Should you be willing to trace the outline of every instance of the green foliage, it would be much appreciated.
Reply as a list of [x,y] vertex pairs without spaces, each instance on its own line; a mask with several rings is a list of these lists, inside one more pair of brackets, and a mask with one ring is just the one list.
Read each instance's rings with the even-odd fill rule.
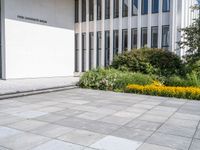
[[168,51],[163,50],[159,49],[155,49],[143,48],[144,49],[133,50],[129,52],[126,52],[114,58],[112,65],[115,69],[127,68],[128,71],[135,72],[140,72],[146,74],[155,74],[161,76],[181,75],[184,74],[184,66],[180,58],[176,55]]
[[123,91],[123,90],[128,84],[132,84],[147,85],[152,83],[153,82],[153,78],[152,77],[148,75],[144,75],[140,73],[135,73],[125,72],[119,71],[115,69],[95,69],[97,70],[92,70],[85,73],[81,78],[79,83],[80,87],[87,88],[97,89],[104,90],[108,90]]

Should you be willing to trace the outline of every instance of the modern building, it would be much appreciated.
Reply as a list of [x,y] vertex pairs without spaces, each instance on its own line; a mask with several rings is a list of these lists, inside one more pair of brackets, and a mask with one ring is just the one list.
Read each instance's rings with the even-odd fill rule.
[[72,76],[93,68],[108,66],[112,61],[115,55],[134,48],[148,47],[161,48],[171,51],[181,56],[185,53],[185,50],[179,48],[176,42],[181,39],[181,34],[178,30],[187,26],[192,23],[193,18],[197,17],[197,13],[191,11],[190,7],[196,3],[196,0],[1,0],[1,42],[0,79],[25,78],[50,77],[61,76]]

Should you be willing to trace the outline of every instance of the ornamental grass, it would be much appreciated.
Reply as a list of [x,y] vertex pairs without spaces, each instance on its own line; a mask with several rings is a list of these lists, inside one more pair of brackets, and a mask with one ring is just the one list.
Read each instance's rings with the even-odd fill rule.
[[157,96],[173,97],[180,98],[196,100],[200,100],[200,88],[194,87],[179,87],[165,86],[158,82],[154,82],[153,84],[149,85],[143,85],[145,86],[133,84],[127,86],[126,91],[127,92],[139,94],[143,94]]

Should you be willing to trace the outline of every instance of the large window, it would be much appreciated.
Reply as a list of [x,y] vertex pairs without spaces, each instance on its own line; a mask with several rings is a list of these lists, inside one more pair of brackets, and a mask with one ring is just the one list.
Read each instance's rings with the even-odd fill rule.
[[109,66],[110,62],[110,32],[109,31],[105,31],[105,65],[106,67]]
[[102,41],[101,32],[99,32],[101,31],[97,32],[97,60],[96,58],[97,62],[97,66],[98,68],[101,64],[101,57],[102,43],[101,45]]
[[153,48],[157,48],[158,46],[158,27],[156,26],[157,27],[152,27],[151,34],[151,47]]
[[91,32],[89,34],[89,69],[91,70],[94,66],[94,34],[95,33]]
[[132,49],[136,49],[137,47],[137,32],[138,32],[136,28],[134,28],[133,30],[132,28],[131,35],[131,47]]
[[141,46],[143,47],[147,46],[147,37],[148,39],[147,32],[147,28],[142,28],[141,31]]
[[143,16],[144,14],[148,14],[148,0],[142,0],[142,12]]
[[119,31],[118,30],[114,30],[113,33],[113,56],[117,55],[118,54],[119,42]]
[[118,18],[119,16],[119,0],[114,0],[113,3],[114,1],[113,5],[114,3],[114,13],[113,11],[114,15],[113,13],[114,17],[114,18]]
[[122,32],[122,51],[126,51],[128,48],[128,30],[127,29],[123,29]]
[[138,0],[132,0],[132,16],[137,16],[138,14]]
[[85,72],[86,70],[86,33],[82,33],[82,72]]
[[128,15],[128,0],[123,0],[123,4],[122,7],[123,5],[122,15],[123,17],[127,17]]
[[86,0],[82,0],[82,22],[85,22],[86,20]]
[[110,0],[105,0],[105,19],[110,19]]
[[94,20],[94,0],[89,0],[89,20],[92,21]]
[[169,12],[170,10],[170,0],[163,0],[163,12]]
[[167,49],[169,48],[169,42],[170,38],[169,27],[168,25],[164,26],[162,28],[162,48]]
[[97,0],[97,20],[101,20],[102,16],[102,0]]
[[75,0],[75,23],[79,22],[79,0]]
[[75,34],[75,72],[79,72],[79,34]]
[[159,0],[152,0],[152,13],[158,13],[159,11]]

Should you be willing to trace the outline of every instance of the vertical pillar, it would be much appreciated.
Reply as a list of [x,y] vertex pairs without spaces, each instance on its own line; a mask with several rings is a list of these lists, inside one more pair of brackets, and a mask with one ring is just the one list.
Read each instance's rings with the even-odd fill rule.
[[138,49],[141,48],[141,4],[142,6],[141,0],[138,0],[138,22],[137,29],[138,35],[137,39],[138,37],[137,42],[137,47]]
[[90,70],[89,69],[89,0],[86,0],[86,71]]
[[132,8],[131,10],[132,6],[132,0],[128,0],[128,49],[130,52],[131,48],[131,34],[132,22],[131,18],[132,20]]
[[79,72],[82,72],[82,0],[79,0],[79,27],[78,28],[79,32],[78,30],[79,36],[79,41],[78,39],[79,45],[79,63],[78,68],[79,66]]
[[148,31],[147,37],[148,37],[147,41],[147,45],[150,49],[151,45],[151,21],[152,17],[151,19],[152,14],[151,16],[152,12],[152,0],[148,0],[148,27],[147,31],[148,29],[147,33]]
[[94,25],[93,23],[94,27],[93,25],[94,37],[94,57],[93,58],[94,68],[96,68],[97,64],[97,28],[96,30],[97,26],[97,0],[94,0]]
[[118,50],[119,54],[122,53],[122,0],[119,0],[119,43]]
[[102,43],[100,44],[102,44],[101,48],[102,46],[101,53],[101,67],[104,67],[105,63],[105,0],[102,0],[102,7],[101,10],[102,16],[101,20],[102,18],[101,23],[101,27],[102,31],[101,29],[102,33]]
[[176,13],[176,0],[171,0],[170,6],[171,4],[170,9],[171,7],[170,14],[170,42],[171,46],[170,44],[170,49],[173,53],[175,49],[175,25],[176,27],[175,21],[176,17],[175,19]]
[[163,16],[162,10],[163,0],[160,0],[159,3],[159,7],[158,22],[158,48],[162,48],[162,23],[163,25],[162,20],[162,14]]
[[113,6],[113,0],[110,0],[110,65],[112,63],[113,59],[113,13],[114,9],[113,11],[114,6],[113,8],[114,4]]

